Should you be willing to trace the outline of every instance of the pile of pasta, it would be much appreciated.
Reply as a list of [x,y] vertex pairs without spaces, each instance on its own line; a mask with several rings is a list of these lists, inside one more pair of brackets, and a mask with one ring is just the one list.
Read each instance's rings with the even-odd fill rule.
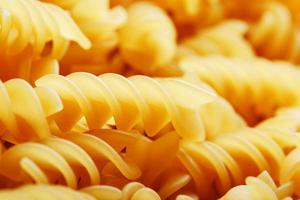
[[296,0],[264,0],[258,1],[218,0],[0,0],[0,200],[62,200],[208,200],[291,200],[300,198],[300,65],[300,2]]

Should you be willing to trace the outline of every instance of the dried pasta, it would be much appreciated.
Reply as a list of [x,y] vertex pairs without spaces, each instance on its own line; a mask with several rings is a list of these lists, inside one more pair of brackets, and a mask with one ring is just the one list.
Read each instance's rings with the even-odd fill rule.
[[291,200],[300,198],[300,91],[299,51],[300,4],[298,0],[255,0],[249,1],[229,0],[27,0],[0,0],[0,199],[51,200],[59,199],[108,200],[245,200]]
[[1,70],[1,79],[6,80],[15,77],[20,77],[30,81],[31,77],[31,73],[42,75],[44,74],[57,72],[57,65],[54,61],[62,58],[69,45],[70,41],[74,41],[79,44],[82,48],[86,49],[90,47],[90,42],[84,34],[80,30],[68,14],[60,8],[51,4],[42,3],[38,1],[32,0],[20,1],[22,0],[4,0],[0,2],[1,16],[1,44],[0,48]]
[[[183,59],[185,55],[200,55],[204,56],[209,55],[223,55],[227,57],[236,57],[243,58],[254,57],[254,53],[252,47],[248,41],[244,38],[244,34],[248,31],[249,28],[246,22],[234,20],[229,20],[219,24],[215,26],[202,29],[194,36],[190,38],[185,39],[180,45],[178,49],[178,57],[183,57]],[[223,38],[226,37],[226,40]]]
[[120,29],[120,49],[123,59],[135,69],[144,74],[151,74],[160,68],[167,67],[175,54],[176,46],[176,33],[175,28],[172,22],[163,10],[158,7],[146,2],[138,2],[131,5],[128,9],[128,22]]
[[[230,59],[222,57],[214,57],[198,58],[193,56],[184,59],[179,62],[180,67],[185,71],[186,75],[194,76],[210,85],[222,96],[230,102],[237,111],[245,118],[249,125],[253,125],[273,115],[276,109],[281,107],[294,106],[299,104],[299,95],[297,92],[297,84],[300,71],[288,63],[282,62],[271,62],[264,59],[240,59],[238,58]],[[273,98],[268,98],[269,94]]]
[[292,188],[293,186],[289,184],[280,186],[281,187],[277,187],[271,177],[268,173],[264,171],[259,175],[256,177],[247,177],[245,183],[246,181],[246,185],[243,185],[237,186],[233,188],[224,195],[220,200],[230,200],[241,199],[241,198],[250,200],[259,199],[288,200],[292,200]]

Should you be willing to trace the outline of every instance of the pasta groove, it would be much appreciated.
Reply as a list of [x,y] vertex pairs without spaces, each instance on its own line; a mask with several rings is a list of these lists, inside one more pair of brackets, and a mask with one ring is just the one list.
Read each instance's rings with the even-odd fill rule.
[[[145,76],[133,76],[127,79],[117,74],[104,74],[97,77],[87,73],[74,73],[65,77],[58,75],[48,75],[41,78],[36,81],[37,86],[49,88],[57,92],[61,98],[64,109],[53,118],[62,131],[67,131],[74,127],[78,120],[84,116],[89,129],[100,128],[113,116],[117,128],[123,130],[129,130],[135,127],[139,127],[143,130],[150,136],[154,136],[170,122],[181,137],[196,140],[203,140],[205,136],[202,123],[200,117],[200,110],[201,106],[213,100],[213,95],[202,88],[194,86],[184,81],[173,79],[152,79]],[[192,101],[187,102],[185,96],[189,96],[196,101]],[[190,119],[182,123],[181,119],[184,116]],[[183,94],[178,97],[178,93]]]
[[270,59],[284,59],[295,63],[299,63],[300,52],[299,27],[298,25],[293,23],[292,17],[290,11],[284,4],[276,2],[266,3],[264,10],[260,19],[250,30],[248,34],[249,39],[252,44],[256,49],[259,55],[263,56]]
[[[241,184],[246,176],[256,175],[265,170],[267,170],[275,180],[278,180],[279,172],[281,164],[285,157],[284,153],[278,144],[276,143],[268,136],[261,131],[250,129],[243,129],[230,134],[226,134],[210,141],[205,141],[201,143],[184,141],[180,141],[180,149],[178,155],[179,159],[189,172],[193,178],[197,192],[200,198],[209,199],[215,199],[219,196],[224,194],[232,187]],[[216,187],[212,187],[213,183]]]
[[136,70],[145,74],[152,74],[160,68],[166,67],[171,61],[175,54],[176,46],[176,33],[175,28],[172,22],[163,10],[147,2],[138,2],[131,5],[128,9],[128,21],[120,30],[120,49],[123,59],[132,67]]
[[[7,80],[7,79],[15,77],[21,77],[29,80],[31,68],[38,64],[31,64],[38,61],[41,62],[45,59],[50,59],[54,60],[61,59],[67,49],[70,42],[73,41],[79,44],[82,48],[86,49],[90,47],[90,42],[80,30],[68,14],[60,8],[52,4],[48,4],[33,0],[21,1],[23,0],[4,0],[0,2],[1,29],[0,36],[1,39],[0,44],[1,71],[1,79]],[[56,69],[52,66],[52,72]],[[43,65],[38,65],[38,67],[43,67]]]
[[237,186],[233,188],[224,195],[220,200],[232,200],[244,198],[247,199],[259,199],[264,198],[262,199],[283,200],[292,200],[292,185],[283,185],[279,187],[277,187],[269,174],[265,171],[256,177],[247,177],[245,183],[246,181],[246,185],[243,185]]
[[[237,20],[228,20],[223,22],[212,27],[209,27],[205,29],[200,29],[200,31],[194,36],[184,40],[180,45],[178,50],[177,57],[183,57],[183,58],[187,55],[199,55],[203,56],[212,55],[223,55],[227,57],[233,57],[248,58],[254,57],[254,52],[250,44],[243,36],[248,31],[249,27],[245,22]],[[223,38],[226,37],[226,40]]]
[[[180,68],[184,71],[186,76],[196,76],[199,80],[203,81],[214,88],[218,93],[230,102],[237,112],[241,114],[248,123],[250,125],[254,125],[266,118],[273,116],[273,115],[277,108],[292,106],[295,106],[299,104],[299,97],[297,90],[297,86],[299,79],[300,71],[288,63],[284,62],[271,62],[264,59],[240,59],[238,58],[230,59],[222,57],[208,57],[204,58],[194,57],[188,57],[179,62]],[[267,97],[272,96],[272,98]]]
[[64,136],[64,139],[53,137],[43,140],[38,143],[27,143],[19,144],[9,149],[3,153],[0,163],[1,174],[2,174],[15,181],[27,182],[28,177],[24,173],[28,175],[34,182],[45,184],[52,183],[64,183],[70,187],[75,188],[87,185],[95,185],[100,183],[100,169],[106,164],[107,160],[116,166],[127,179],[137,179],[140,175],[140,171],[136,166],[127,162],[108,144],[99,138],[95,136],[87,134],[79,134],[73,133]]

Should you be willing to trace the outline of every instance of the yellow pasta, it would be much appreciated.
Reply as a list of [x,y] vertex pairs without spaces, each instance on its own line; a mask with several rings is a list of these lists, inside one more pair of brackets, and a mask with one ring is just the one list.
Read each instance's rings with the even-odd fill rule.
[[128,9],[128,22],[120,29],[120,49],[123,59],[132,67],[142,73],[147,74],[151,74],[157,71],[161,68],[168,67],[168,65],[171,61],[175,53],[176,47],[176,35],[175,28],[172,22],[163,10],[156,6],[145,2],[138,2],[131,5]]
[[[180,45],[178,49],[178,56],[184,57],[185,54],[189,55],[190,54],[200,55],[204,56],[209,55],[223,55],[227,57],[238,57],[243,58],[254,57],[254,53],[252,47],[244,37],[244,35],[248,30],[248,24],[242,21],[233,20],[229,20],[221,23],[215,26],[200,30],[195,36],[185,39]],[[226,40],[223,38],[226,37]]]
[[[0,74],[1,79],[6,80],[13,77],[21,77],[28,80],[31,80],[31,73],[43,75],[43,74],[53,72],[51,73],[57,72],[57,65],[55,62],[56,59],[61,59],[69,45],[70,41],[74,41],[80,45],[81,47],[86,49],[90,47],[90,41],[82,33],[68,14],[60,8],[54,5],[43,3],[33,0],[28,0],[24,1],[20,0],[4,0],[0,2],[1,16],[1,39],[0,43],[1,75]],[[52,64],[43,64],[46,62],[52,62]],[[43,59],[51,59],[50,61]]]
[[[200,87],[188,83],[181,80],[169,79],[152,79],[145,76],[133,76],[127,79],[117,74],[104,74],[97,77],[91,74],[85,73],[74,73],[65,77],[58,75],[48,75],[41,78],[36,81],[37,86],[49,88],[56,91],[59,95],[62,101],[64,107],[62,111],[56,114],[53,118],[61,131],[67,131],[73,128],[80,118],[85,117],[89,129],[99,128],[113,116],[117,128],[123,130],[128,130],[139,127],[142,132],[144,130],[150,137],[154,136],[170,122],[181,137],[196,140],[203,140],[205,136],[199,112],[201,106],[213,100],[213,94]],[[189,120],[184,122],[180,119],[183,117]],[[187,101],[186,96],[189,96],[192,101]],[[177,93],[182,93],[179,97]]]
[[92,72],[96,74],[107,72],[122,72],[120,68],[123,68],[119,62],[117,63],[109,57],[112,52],[116,49],[119,44],[119,38],[118,31],[125,23],[127,19],[127,14],[124,8],[118,6],[111,8],[109,0],[78,0],[72,1],[64,0],[66,1],[54,0],[43,0],[56,4],[69,11],[72,17],[80,28],[92,42],[92,47],[87,51],[82,49],[76,44],[71,45],[61,63],[61,74],[67,74],[76,71],[83,71]]
[[[65,136],[66,139],[56,138],[54,137],[43,140],[38,143],[27,143],[19,144],[7,150],[2,156],[0,164],[1,174],[6,176],[15,181],[19,181],[27,182],[26,179],[31,179],[35,182],[44,184],[51,183],[64,183],[73,188],[90,184],[94,185],[100,183],[100,177],[99,170],[106,164],[106,159],[114,163],[124,176],[130,179],[135,179],[140,176],[140,172],[138,168],[132,164],[126,163],[122,157],[110,146],[102,140],[94,136],[86,134],[77,134],[73,133]],[[59,178],[61,174],[63,178]]]
[[260,1],[216,0],[0,0],[0,199],[51,200],[57,199],[112,200],[234,200],[245,199],[262,200],[266,199],[290,200],[300,198],[300,91],[299,51],[300,3],[296,0],[264,0]]
[[196,57],[188,57],[179,62],[181,69],[185,72],[187,76],[194,76],[212,86],[221,96],[225,97],[241,115],[245,118],[249,125],[253,125],[273,115],[276,109],[282,107],[298,105],[299,103],[299,97],[297,85],[299,80],[300,71],[290,64],[283,62],[273,62],[263,59],[240,59],[238,58],[230,59],[222,57],[208,57],[204,58]]
[[293,23],[291,14],[287,7],[283,4],[277,3],[267,3],[263,12],[260,20],[256,24],[251,27],[249,34],[249,39],[252,44],[256,49],[259,55],[261,55],[270,59],[284,59],[288,60],[292,62],[299,63],[300,46],[299,41],[299,25]]
[[246,181],[246,185],[243,185],[237,186],[233,188],[224,195],[220,200],[229,200],[244,199],[251,200],[260,199],[281,200],[292,200],[292,188],[293,186],[289,184],[287,185],[283,185],[279,187],[277,187],[272,179],[268,173],[264,171],[259,175],[256,177],[247,177],[245,183]]

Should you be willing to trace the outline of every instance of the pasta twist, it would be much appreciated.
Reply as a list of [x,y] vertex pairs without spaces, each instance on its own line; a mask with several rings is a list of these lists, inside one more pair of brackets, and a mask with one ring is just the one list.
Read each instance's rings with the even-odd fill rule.
[[293,187],[293,193],[298,197],[300,196],[299,189],[300,185],[299,178],[299,165],[300,161],[299,158],[300,152],[299,148],[296,148],[288,154],[284,161],[282,165],[282,168],[280,174],[280,183],[283,184],[291,184]]
[[139,177],[141,172],[135,165],[125,161],[108,143],[93,135],[71,133],[73,134],[64,135],[64,139],[54,137],[48,138],[37,143],[25,143],[16,145],[4,152],[0,161],[0,173],[17,182],[26,182],[31,179],[35,182],[44,184],[53,183],[64,183],[70,187],[75,188],[90,185],[95,185],[100,183],[100,171],[107,162],[112,162],[124,176],[129,179],[135,179]]
[[0,193],[0,198],[2,199],[13,200],[25,199],[23,200],[32,200],[36,199],[43,200],[50,200],[48,199],[55,200],[65,199],[72,200],[97,200],[97,199],[90,195],[83,192],[73,190],[70,188],[62,186],[54,185],[46,185],[42,184],[36,185],[32,185],[28,184],[23,186],[16,189],[9,189],[1,190]]
[[117,61],[116,63],[116,55],[114,59],[110,58],[112,53],[118,46],[120,41],[119,40],[118,30],[124,25],[127,19],[127,14],[125,9],[120,6],[110,8],[110,4],[109,0],[79,0],[71,1],[49,0],[43,0],[56,4],[69,11],[72,17],[80,28],[91,41],[93,46],[88,50],[83,50],[76,44],[71,45],[61,63],[61,74],[67,74],[76,71],[80,71],[93,72],[94,74],[98,74],[106,72],[121,72],[122,64]]
[[[142,184],[137,182],[131,182],[124,186],[121,190],[115,187],[111,186],[99,185],[87,187],[82,189],[78,191],[72,189],[64,186],[42,184],[34,185],[29,184],[15,189],[8,189],[0,191],[0,198],[3,199],[16,200],[21,199],[30,200],[37,199],[44,200],[48,199],[55,200],[63,199],[74,200],[145,200],[143,199],[152,200],[162,200],[159,196],[155,191],[150,188],[146,187]],[[192,200],[193,198],[186,195],[178,195],[175,200]]]
[[[62,109],[62,105],[58,95],[50,89],[45,88],[41,87],[32,88],[27,82],[21,79],[13,79],[4,83],[0,82],[0,91],[1,99],[0,104],[1,110],[0,108],[1,134],[1,138],[9,141],[14,143],[17,142],[26,141],[30,139],[35,139],[48,137],[50,134],[50,129],[47,121],[47,117]],[[42,98],[44,103],[40,102]]]
[[[204,140],[205,134],[200,114],[200,108],[205,104],[213,100],[214,95],[203,88],[195,86],[184,81],[172,79],[161,79],[157,80],[142,76],[133,76],[127,79],[117,74],[104,74],[98,77],[88,73],[73,73],[66,77],[58,75],[48,75],[41,78],[36,81],[37,87],[33,88],[26,82],[20,79],[14,79],[0,84],[1,93],[2,99],[0,103],[1,109],[1,138],[14,143],[48,137],[50,132],[55,133],[65,132],[75,128],[81,121],[86,122],[87,126],[85,130],[100,128],[104,125],[113,117],[117,128],[123,130],[139,129],[141,131],[145,130],[148,135],[152,137],[156,135],[166,126],[171,123],[175,130],[177,130],[180,136],[194,140]],[[189,118],[189,123],[181,121],[182,117]],[[186,96],[190,97],[193,101],[187,101]],[[183,95],[177,96],[178,92]]]
[[[201,29],[196,35],[190,38],[184,40],[179,47],[179,58],[180,56],[184,57],[185,54],[197,55],[223,55],[227,57],[246,57],[244,58],[254,57],[254,53],[252,48],[250,44],[243,36],[248,31],[248,26],[245,22],[237,20],[229,20],[219,24],[205,29]],[[226,37],[226,40],[223,38]]]
[[157,4],[169,12],[172,18],[178,27],[183,27],[178,31],[189,31],[184,26],[189,26],[189,28],[196,26],[205,26],[213,24],[221,20],[225,17],[225,12],[223,2],[220,0],[168,0],[162,1],[156,0]]
[[185,72],[186,76],[194,76],[212,86],[217,92],[231,103],[238,113],[239,113],[245,118],[249,125],[254,125],[263,120],[273,115],[276,109],[278,108],[290,106],[295,106],[299,104],[299,98],[297,86],[299,81],[298,77],[300,72],[294,66],[284,62],[270,62],[264,59],[240,59],[236,58],[232,59],[228,59],[223,57],[210,57],[204,58],[190,57],[180,61],[179,64],[181,69]]
[[245,183],[246,181],[246,185],[240,185],[233,188],[228,191],[220,200],[228,200],[245,199],[249,200],[260,199],[281,200],[292,200],[292,187],[289,183],[289,185],[283,185],[279,187],[277,187],[269,174],[265,171],[256,177],[247,177]]
[[299,63],[300,52],[299,33],[299,25],[293,23],[292,17],[290,12],[288,8],[283,4],[275,2],[265,4],[265,9],[258,23],[253,25],[248,34],[250,41],[257,51],[258,55],[266,57],[270,59],[285,59],[295,63]]
[[196,190],[200,198],[207,199],[215,199],[224,194],[232,187],[241,184],[246,176],[256,175],[265,170],[266,170],[271,174],[275,181],[278,180],[279,172],[281,164],[284,159],[284,153],[278,144],[274,142],[271,138],[262,131],[251,129],[243,129],[231,134],[226,134],[210,141],[198,142],[181,141],[178,156],[179,159],[193,178]]
[[176,33],[175,28],[172,22],[163,10],[156,6],[146,2],[138,2],[131,5],[128,9],[128,22],[120,29],[120,49],[123,59],[132,67],[138,71],[147,74],[153,73],[161,68],[167,67],[167,66],[171,61],[174,56],[176,48]]
[[[53,60],[62,58],[71,40],[79,44],[82,48],[86,49],[90,47],[90,42],[83,34],[68,14],[60,8],[51,4],[48,4],[33,0],[21,1],[23,0],[4,0],[0,2],[0,14],[1,18],[0,22],[1,26],[0,39],[0,51],[1,67],[1,79],[7,80],[7,79],[18,76],[29,80],[31,68],[38,64],[30,64],[35,61],[44,62],[39,60],[44,58]],[[44,67],[40,63],[37,67]],[[46,67],[42,69],[47,70],[47,64]],[[52,65],[52,71],[54,70]],[[40,72],[44,70],[39,70]]]
[[[169,79],[152,79],[145,76],[133,76],[127,79],[117,74],[104,74],[97,77],[91,74],[85,73],[74,73],[65,77],[58,75],[48,75],[41,78],[36,81],[37,86],[49,88],[56,91],[60,97],[64,108],[52,118],[56,123],[61,131],[67,131],[72,129],[76,124],[80,118],[85,117],[89,129],[96,129],[102,127],[112,116],[118,129],[125,130],[136,128],[146,132],[150,137],[154,136],[170,122],[181,137],[193,140],[203,140],[205,136],[201,119],[199,114],[201,106],[213,100],[214,95],[202,88],[188,83],[181,80]],[[180,120],[184,117],[185,121]],[[187,96],[190,96],[187,102]]]

